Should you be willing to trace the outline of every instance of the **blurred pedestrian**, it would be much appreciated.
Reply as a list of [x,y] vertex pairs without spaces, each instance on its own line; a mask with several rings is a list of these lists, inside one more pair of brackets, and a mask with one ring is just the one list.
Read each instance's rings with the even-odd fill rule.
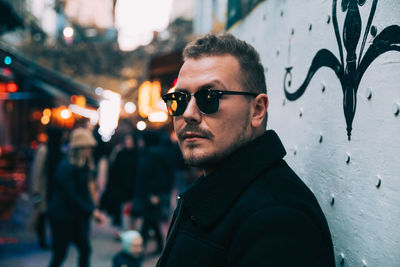
[[143,241],[141,236],[138,231],[131,230],[121,234],[122,250],[113,257],[113,267],[141,267],[142,263],[143,255],[142,256],[143,248]]
[[[141,154],[140,159],[138,183],[138,194],[143,206],[143,223],[140,231],[143,238],[143,245],[145,249],[150,236],[149,233],[153,230],[157,242],[157,246],[153,254],[160,254],[163,248],[164,239],[160,224],[169,217],[171,189],[173,184],[173,171],[168,158],[168,152],[165,146],[162,145],[160,134],[154,131],[149,131],[144,134],[145,147]],[[135,201],[132,205],[135,206]]]
[[[135,140],[132,134],[125,134],[123,137],[123,147],[116,152],[115,159],[110,160],[107,183],[105,190],[101,198],[101,202],[100,207],[105,209],[112,217],[112,224],[120,230],[123,228],[122,221],[122,206],[133,198],[137,176],[137,162],[138,158],[137,145],[135,144]],[[117,237],[119,234],[113,234]]]
[[51,190],[54,179],[55,170],[62,157],[61,144],[63,130],[57,127],[50,126],[46,129],[47,133],[47,143],[40,144],[37,149],[32,167],[32,181],[34,209],[32,217],[32,223],[38,238],[40,247],[44,248],[48,247],[47,241],[46,228],[47,217],[46,213],[49,200],[50,202]]
[[91,250],[89,236],[91,215],[98,223],[103,223],[105,218],[96,208],[93,200],[94,194],[94,182],[91,176],[91,172],[94,168],[91,156],[92,150],[96,142],[90,130],[82,128],[77,128],[71,133],[69,145],[69,149],[67,157],[62,160],[57,168],[48,209],[53,240],[52,245],[52,257],[49,267],[56,267],[61,266],[66,256],[69,244],[73,243],[77,246],[79,253],[79,267],[88,267]]

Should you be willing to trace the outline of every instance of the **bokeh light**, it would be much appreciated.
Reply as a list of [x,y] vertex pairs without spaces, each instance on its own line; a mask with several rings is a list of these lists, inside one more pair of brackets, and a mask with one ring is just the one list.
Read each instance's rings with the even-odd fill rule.
[[12,62],[12,58],[10,56],[6,56],[4,59],[4,63],[7,65],[10,65]]
[[68,109],[63,109],[60,114],[62,115],[60,116],[64,119],[66,119],[70,118],[72,114],[70,110]]
[[41,122],[43,125],[47,125],[50,121],[50,118],[47,116],[42,116],[41,121]]
[[125,102],[124,108],[125,112],[129,114],[131,114],[135,112],[136,110],[136,105],[132,102],[127,102],[126,104]]
[[74,32],[73,28],[69,27],[65,27],[63,31],[63,34],[65,38],[72,38],[74,34]]
[[143,121],[139,121],[137,124],[137,129],[141,131],[145,130],[147,128],[147,124]]
[[43,110],[43,116],[45,116],[50,117],[51,115],[51,110],[48,108],[47,108]]

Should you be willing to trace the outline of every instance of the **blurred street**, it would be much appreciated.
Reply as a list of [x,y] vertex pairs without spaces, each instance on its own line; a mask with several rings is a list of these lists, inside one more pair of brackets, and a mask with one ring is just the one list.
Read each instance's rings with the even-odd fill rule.
[[[50,248],[45,250],[40,248],[34,232],[28,230],[27,222],[32,210],[32,205],[26,193],[22,193],[20,196],[10,220],[0,222],[0,266],[9,267],[32,267],[47,266],[50,260],[51,254]],[[121,243],[113,239],[113,230],[108,220],[106,225],[100,226],[92,223],[91,243],[92,247],[91,266],[100,267],[107,267],[111,266],[112,258],[117,252],[121,250]],[[77,266],[77,251],[75,247],[71,245],[65,262],[63,266],[68,267],[73,267]],[[143,263],[143,267],[151,267],[156,265],[158,256],[152,256],[145,259]],[[151,241],[148,245],[148,251],[151,251],[155,244]]]
[[[138,230],[145,245],[143,266],[154,266],[163,247],[176,198],[199,174],[199,170],[184,165],[170,116],[161,96],[174,89],[183,60],[182,53],[184,46],[194,39],[193,22],[195,7],[195,0],[151,0],[147,1],[113,0],[90,1],[76,0],[0,0],[0,116],[0,266],[48,266],[51,259],[51,247],[49,217],[53,219],[52,229],[55,234],[56,261],[62,259],[64,244],[74,238],[80,244],[82,259],[87,260],[87,222],[89,215],[101,222],[106,214],[106,223],[100,226],[91,221],[90,241],[92,249],[90,260],[92,267],[111,266],[113,256],[122,250],[122,242],[117,240],[119,230]],[[63,266],[77,266],[78,250],[71,244]],[[77,170],[79,174],[68,175],[68,170]],[[132,215],[135,219],[135,223],[128,222]],[[135,254],[125,247],[125,253]],[[121,239],[127,242],[123,234]]]

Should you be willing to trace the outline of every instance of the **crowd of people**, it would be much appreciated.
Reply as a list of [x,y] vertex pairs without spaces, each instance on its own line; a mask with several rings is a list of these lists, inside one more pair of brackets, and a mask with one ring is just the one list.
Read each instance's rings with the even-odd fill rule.
[[[49,266],[61,266],[67,256],[68,246],[73,243],[79,250],[78,266],[89,266],[91,249],[90,242],[90,218],[103,225],[109,217],[115,230],[110,239],[121,240],[123,250],[112,259],[113,266],[139,266],[143,258],[147,256],[159,255],[164,247],[165,237],[160,225],[169,220],[172,213],[174,195],[186,188],[190,182],[194,170],[185,166],[177,144],[166,130],[150,130],[136,133],[132,128],[117,130],[112,140],[106,144],[95,131],[81,125],[69,132],[53,126],[47,128],[47,142],[40,144],[36,150],[31,172],[32,188],[32,199],[34,203],[34,210],[31,224],[36,231],[40,247],[52,249],[52,258]],[[153,237],[157,243],[155,249],[148,248],[148,242]],[[46,236],[46,227],[50,227],[51,238]]]

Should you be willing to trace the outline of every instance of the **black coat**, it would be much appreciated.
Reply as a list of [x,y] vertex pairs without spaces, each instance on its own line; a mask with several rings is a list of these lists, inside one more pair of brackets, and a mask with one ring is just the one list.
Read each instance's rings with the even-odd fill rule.
[[52,196],[48,206],[48,213],[50,218],[57,221],[65,221],[88,220],[93,212],[95,207],[89,190],[89,169],[84,167],[81,168],[70,164],[65,157],[60,163],[56,170],[55,177],[52,188]]
[[[173,182],[173,171],[168,158],[168,152],[164,146],[151,146],[144,151],[141,155],[138,180],[138,189],[137,194],[139,199],[134,199],[133,207],[136,205],[135,201],[141,201],[142,209],[142,215],[155,221],[158,221],[168,216],[170,195]],[[151,203],[150,198],[153,195],[159,197],[160,201],[157,205]]]
[[282,158],[286,153],[282,144],[275,132],[270,130],[252,142],[240,148],[222,162],[218,168],[207,177],[201,177],[181,195],[172,221],[166,246],[160,258],[157,266],[179,267],[206,266],[247,266],[302,266],[329,267],[335,265],[333,247],[330,233],[325,217],[314,195],[286,163]]
[[114,161],[110,162],[110,166],[108,174],[108,178],[106,188],[100,199],[100,208],[105,210],[111,215],[115,214],[119,215],[121,211],[121,204],[125,203],[133,198],[137,181],[137,165],[138,157],[136,149],[127,149],[125,148],[118,152]]

